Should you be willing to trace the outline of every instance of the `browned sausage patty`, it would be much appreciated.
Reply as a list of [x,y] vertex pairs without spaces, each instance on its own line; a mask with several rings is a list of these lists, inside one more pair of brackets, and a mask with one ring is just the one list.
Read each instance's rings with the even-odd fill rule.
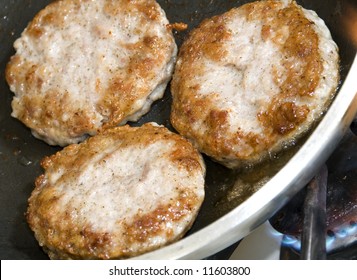
[[6,78],[11,89],[15,94],[12,103],[12,116],[19,119],[32,130],[33,135],[53,145],[66,145],[84,140],[86,136],[96,134],[99,129],[125,123],[129,120],[135,121],[149,110],[152,103],[163,96],[167,84],[171,76],[176,57],[177,48],[167,19],[164,12],[155,0],[117,0],[113,1],[107,0],[88,1],[80,0],[60,0],[52,3],[37,14],[14,44],[16,52],[7,65]]
[[80,144],[72,144],[56,154],[46,158],[42,162],[45,172],[36,181],[36,186],[29,200],[27,219],[39,243],[47,252],[52,259],[108,259],[132,257],[156,249],[181,238],[190,227],[195,219],[204,197],[204,185],[205,167],[201,156],[191,143],[182,137],[154,124],[147,124],[139,128],[124,126],[109,129],[92,137]]
[[192,140],[200,150],[230,168],[256,163],[293,142],[307,131],[319,119],[330,103],[336,90],[339,78],[338,65],[338,49],[323,21],[312,11],[304,9],[293,1],[257,1],[231,10],[223,14],[206,20],[192,32],[181,48],[172,83],[173,102],[171,120],[173,125],[179,133]]

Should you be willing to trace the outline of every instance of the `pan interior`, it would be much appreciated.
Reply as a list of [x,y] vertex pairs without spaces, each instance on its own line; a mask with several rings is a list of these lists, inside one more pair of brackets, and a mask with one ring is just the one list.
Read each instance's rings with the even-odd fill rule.
[[[43,157],[55,153],[59,148],[50,146],[32,136],[29,129],[11,117],[11,102],[13,94],[9,90],[4,77],[5,68],[10,56],[14,54],[13,43],[36,13],[52,1],[41,0],[35,1],[4,0],[3,7],[0,12],[0,40],[2,44],[2,51],[0,55],[0,73],[1,77],[0,86],[0,174],[0,204],[2,205],[0,215],[1,226],[0,233],[0,259],[48,259],[46,255],[39,246],[27,224],[24,216],[27,206],[27,200],[34,186],[34,180],[42,171],[39,163]],[[229,170],[205,157],[207,167],[206,188],[206,198],[199,215],[188,235],[201,229],[210,224],[239,205],[280,170],[303,143],[303,139],[292,148],[287,149],[280,154],[272,155],[268,161],[255,167],[236,171]],[[195,27],[204,19],[224,12],[230,9],[252,1],[234,1],[202,0],[198,1],[180,0],[175,1],[167,0],[158,0],[160,4],[165,11],[170,22],[186,22],[190,28],[183,32],[175,32],[175,37],[179,47],[190,30]],[[341,9],[341,2],[337,0],[306,0],[297,2],[306,8],[315,10],[322,19],[324,19],[340,49],[341,67],[341,83],[344,80],[352,64],[356,51],[352,44],[342,32],[341,23],[342,14]],[[171,94],[168,87],[162,100],[157,101],[153,106],[151,111],[137,122],[130,124],[137,126],[150,121],[154,121],[173,130],[169,121],[171,98]],[[243,192],[238,191],[237,184],[245,185]]]

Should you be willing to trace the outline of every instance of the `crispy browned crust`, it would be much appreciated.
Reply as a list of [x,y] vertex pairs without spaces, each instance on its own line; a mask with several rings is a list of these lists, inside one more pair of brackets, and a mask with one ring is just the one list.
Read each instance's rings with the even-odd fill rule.
[[[93,121],[98,113],[104,117],[102,121],[104,128],[118,125],[137,110],[135,102],[149,96],[154,89],[148,82],[158,74],[153,69],[163,69],[171,58],[174,41],[173,35],[169,33],[163,37],[153,36],[147,36],[135,44],[128,43],[124,48],[134,52],[129,63],[123,68],[108,73],[110,84],[104,84],[97,78],[95,92],[100,98],[93,108],[82,108],[77,106],[70,97],[72,93],[65,88],[54,87],[42,93],[42,86],[46,78],[46,72],[43,65],[34,64],[29,57],[23,57],[19,54],[15,54],[8,63],[6,69],[6,80],[10,86],[18,87],[23,86],[26,94],[18,99],[13,100],[12,106],[17,118],[30,128],[41,138],[47,138],[48,131],[55,130],[54,134],[62,134],[70,139],[79,138],[87,134],[92,135],[96,134],[102,127]],[[87,0],[61,0],[52,3],[38,13],[29,24],[24,32],[35,42],[41,45],[41,37],[45,31],[44,27],[50,26],[59,30],[63,29],[69,23],[64,20],[67,14],[76,12]],[[111,17],[124,12],[129,16],[137,17],[141,20],[143,25],[160,21],[159,5],[153,0],[137,1],[123,0],[121,1],[105,1],[104,11]],[[98,38],[110,38],[110,34],[102,34],[98,29]],[[69,143],[79,142],[75,140]],[[68,116],[63,120],[64,115]]]
[[[281,1],[256,1],[231,10],[223,14],[204,20],[196,29],[192,31],[180,50],[176,67],[171,86],[173,98],[171,121],[179,133],[192,140],[201,151],[229,167],[238,167],[260,161],[276,148],[276,144],[283,138],[287,138],[291,135],[296,135],[300,125],[305,121],[310,111],[308,106],[300,106],[292,102],[284,101],[288,98],[306,99],[313,98],[314,91],[322,78],[321,74],[323,66],[322,58],[319,52],[319,39],[313,28],[314,23],[309,21],[304,15],[300,7],[293,2],[283,9]],[[263,130],[262,134],[243,131],[238,128],[232,134],[228,118],[228,112],[216,107],[213,96],[201,96],[196,93],[200,90],[200,86],[195,80],[195,75],[201,75],[205,70],[200,62],[203,58],[216,62],[224,61],[227,50],[222,47],[223,42],[232,36],[231,31],[226,29],[225,25],[228,20],[238,14],[239,9],[239,16],[244,15],[247,21],[260,19],[264,24],[261,33],[261,38],[274,42],[285,56],[286,60],[283,65],[285,69],[286,79],[281,83],[278,76],[275,77],[275,83],[280,85],[280,93],[274,96],[270,102],[265,104],[257,114],[256,117]],[[289,25],[289,37],[281,44],[279,27]],[[203,120],[203,125],[208,128],[205,134],[193,127],[199,120]],[[294,68],[293,61],[301,61],[304,67],[298,71]],[[334,91],[326,105],[331,101]],[[265,77],[257,77],[258,80]]]
[[[104,228],[100,231],[92,229],[90,224],[79,223],[77,217],[70,213],[74,211],[69,204],[66,210],[62,216],[55,210],[59,207],[58,202],[64,191],[56,189],[56,185],[51,185],[49,176],[62,169],[65,173],[60,180],[66,180],[70,182],[71,178],[79,175],[82,167],[86,165],[91,158],[100,153],[104,147],[108,147],[112,143],[120,141],[118,148],[125,147],[141,148],[160,140],[175,143],[169,156],[172,163],[178,168],[184,168],[187,172],[187,176],[198,172],[204,176],[205,168],[201,156],[188,141],[164,128],[147,124],[139,128],[126,126],[108,129],[80,144],[72,144],[54,155],[44,158],[41,164],[45,170],[44,174],[38,177],[36,181],[36,186],[30,198],[27,213],[27,220],[37,239],[52,259],[102,259],[127,258],[153,250],[162,245],[151,244],[149,240],[159,234],[166,236],[168,244],[180,238],[192,225],[194,218],[186,225],[186,229],[179,235],[174,235],[171,228],[164,227],[167,222],[179,222],[192,212],[196,212],[202,202],[203,197],[199,197],[189,186],[182,187],[178,186],[182,191],[177,193],[176,197],[172,197],[169,204],[156,205],[151,212],[138,213],[128,222],[125,217],[116,217],[116,223],[121,225],[125,230],[119,233],[108,231]],[[123,197],[118,197],[114,199],[120,201]],[[86,198],[84,194],[83,199],[84,204]]]
[[88,160],[91,156],[100,153],[104,146],[108,146],[110,142],[120,141],[120,147],[134,146],[146,146],[161,140],[171,140],[175,141],[175,147],[171,155],[171,161],[177,161],[181,167],[185,167],[189,171],[191,170],[196,171],[201,169],[200,160],[201,162],[201,156],[192,146],[192,144],[180,136],[161,126],[154,126],[149,123],[139,127],[132,127],[128,125],[106,129],[94,137],[89,138],[81,144],[73,144],[66,147],[62,150],[51,156],[47,156],[40,162],[45,171],[51,172],[51,168],[62,168],[71,172],[76,172],[76,167],[81,168]]

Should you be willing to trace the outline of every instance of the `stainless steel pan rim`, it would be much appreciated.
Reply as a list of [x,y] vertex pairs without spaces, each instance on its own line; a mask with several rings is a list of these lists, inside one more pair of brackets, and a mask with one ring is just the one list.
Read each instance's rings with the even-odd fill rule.
[[318,169],[327,159],[336,147],[352,121],[357,112],[357,55],[355,55],[353,64],[337,96],[323,119],[305,143],[286,165],[258,191],[243,203],[227,214],[216,221],[195,233],[175,243],[158,250],[140,256],[133,259],[202,259],[219,251],[240,240],[269,218],[310,181]]

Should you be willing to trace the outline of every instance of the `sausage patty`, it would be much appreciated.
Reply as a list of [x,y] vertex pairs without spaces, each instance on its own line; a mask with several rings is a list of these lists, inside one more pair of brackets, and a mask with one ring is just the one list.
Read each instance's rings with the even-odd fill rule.
[[309,130],[325,111],[333,98],[339,79],[339,66],[338,49],[331,37],[329,30],[315,12],[303,8],[292,1],[260,1],[247,4],[203,21],[196,29],[192,31],[180,50],[171,88],[173,96],[171,122],[179,133],[192,140],[199,149],[217,161],[231,168],[254,164],[294,142]]
[[61,151],[43,160],[42,165],[45,171],[36,181],[36,186],[30,197],[27,215],[28,222],[38,241],[52,259],[113,259],[131,257],[153,250],[181,238],[190,227],[195,219],[204,198],[204,187],[205,165],[199,152],[184,138],[150,122],[138,128],[131,127],[127,125],[108,129],[86,140],[82,143],[69,145]]
[[16,52],[8,64],[6,71],[6,78],[11,89],[15,94],[12,103],[12,116],[19,119],[32,130],[33,135],[53,145],[66,145],[84,140],[87,136],[96,134],[99,129],[125,123],[129,120],[135,121],[149,110],[152,102],[162,97],[173,70],[177,49],[170,26],[164,12],[155,0],[96,0],[60,0],[52,3],[37,14],[14,44]]

